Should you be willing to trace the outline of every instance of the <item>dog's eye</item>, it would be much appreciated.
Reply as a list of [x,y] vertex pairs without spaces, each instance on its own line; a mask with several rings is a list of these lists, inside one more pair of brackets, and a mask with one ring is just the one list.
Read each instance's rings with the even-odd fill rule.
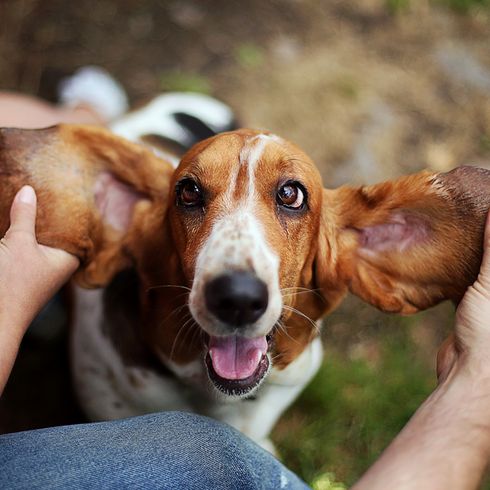
[[201,190],[197,183],[193,179],[187,178],[177,183],[176,190],[177,204],[187,207],[195,207],[203,205],[203,195]]
[[277,203],[282,206],[290,209],[297,210],[303,209],[305,202],[305,193],[299,183],[290,181],[282,185],[279,189],[276,196]]

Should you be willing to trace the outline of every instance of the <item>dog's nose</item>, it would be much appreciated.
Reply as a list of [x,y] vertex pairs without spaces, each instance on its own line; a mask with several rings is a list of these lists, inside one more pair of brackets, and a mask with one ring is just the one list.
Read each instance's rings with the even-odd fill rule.
[[261,317],[267,308],[268,302],[268,291],[265,283],[253,274],[245,271],[236,271],[229,273],[223,274],[215,278],[208,283],[205,288],[205,299],[207,307],[218,319],[229,325],[236,326],[241,326],[252,323]]

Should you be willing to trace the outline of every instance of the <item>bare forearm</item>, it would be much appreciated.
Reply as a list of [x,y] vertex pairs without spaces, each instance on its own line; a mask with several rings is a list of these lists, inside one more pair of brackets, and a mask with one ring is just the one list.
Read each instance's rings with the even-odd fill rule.
[[5,92],[0,92],[0,127],[11,127],[34,128],[45,127],[61,123],[93,124],[102,125],[103,121],[91,108],[86,106],[70,107],[61,107],[52,105],[33,97]]
[[394,488],[401,490],[415,489],[420,490],[441,490],[462,489],[469,490],[477,488],[487,465],[490,454],[490,422],[487,409],[490,405],[490,378],[463,373],[458,373],[439,387],[418,410],[402,431],[376,462],[352,489],[364,490]]
[[5,316],[3,318],[0,312],[0,396],[4,389],[15,361],[22,338],[29,324],[29,321],[15,322],[12,319]]

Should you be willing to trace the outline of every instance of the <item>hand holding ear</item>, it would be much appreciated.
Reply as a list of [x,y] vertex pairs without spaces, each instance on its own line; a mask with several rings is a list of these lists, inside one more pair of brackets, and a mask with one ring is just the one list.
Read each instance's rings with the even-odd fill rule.
[[25,330],[36,314],[77,269],[79,262],[77,258],[66,252],[37,244],[35,232],[36,210],[36,196],[32,187],[24,186],[16,195],[11,208],[10,217],[10,227],[0,242],[0,317],[3,326],[7,321],[13,327],[22,325]]
[[25,331],[35,316],[44,305],[77,269],[79,262],[77,258],[64,251],[43,246],[37,243],[35,232],[36,210],[36,195],[31,187],[25,186],[15,195],[10,214],[10,226],[5,235],[0,241],[0,395],[11,371],[21,341]]
[[458,307],[456,314],[455,332],[442,346],[438,356],[438,372],[440,381],[444,380],[455,368],[467,370],[471,373],[475,372],[478,376],[484,376],[486,371],[490,374],[490,212],[486,221],[484,241],[484,254],[479,274],[476,281],[468,289]]

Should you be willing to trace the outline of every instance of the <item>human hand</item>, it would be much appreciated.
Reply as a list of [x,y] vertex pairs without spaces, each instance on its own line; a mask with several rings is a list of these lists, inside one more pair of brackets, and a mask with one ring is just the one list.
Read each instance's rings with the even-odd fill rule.
[[396,488],[400,490],[432,490],[473,489],[480,488],[480,482],[490,460],[490,433],[487,429],[490,403],[490,213],[486,225],[484,241],[484,254],[479,276],[473,285],[469,287],[458,307],[454,334],[443,344],[438,355],[438,367],[439,385],[419,408],[401,432],[353,488],[357,490],[372,490],[382,488]]
[[77,258],[66,252],[38,244],[35,235],[36,206],[37,202],[35,193],[32,187],[25,186],[16,194],[11,208],[10,219],[11,223],[10,227],[0,242],[0,324],[13,326],[11,334],[22,337],[26,329],[37,313],[77,269],[79,262]]
[[455,333],[444,343],[439,352],[437,361],[439,381],[443,381],[452,373],[458,370],[473,374],[480,378],[490,377],[490,212],[486,221],[484,241],[484,253],[479,275],[474,284],[469,287],[458,307],[456,315]]

